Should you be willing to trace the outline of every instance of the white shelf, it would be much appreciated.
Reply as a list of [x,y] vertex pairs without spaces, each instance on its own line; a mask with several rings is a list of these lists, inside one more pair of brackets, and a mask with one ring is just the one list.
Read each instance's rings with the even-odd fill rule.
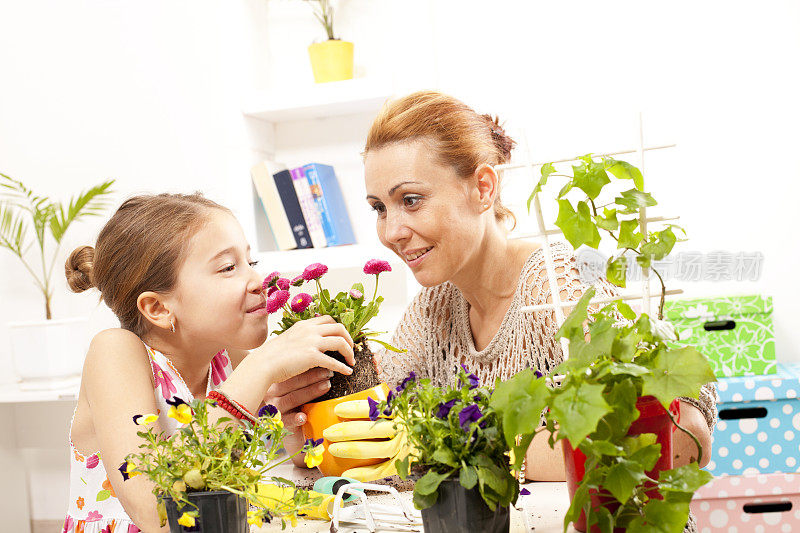
[[250,96],[242,112],[247,116],[271,122],[283,122],[340,116],[361,113],[377,113],[385,101],[393,95],[389,83],[364,78],[310,85],[303,87],[292,86],[290,91],[281,91],[258,93]]
[[48,390],[24,390],[20,389],[17,383],[0,386],[0,404],[5,403],[23,403],[42,402],[65,401],[73,401],[77,400],[79,391],[79,384],[67,388]]
[[402,260],[383,246],[359,245],[358,244],[321,248],[315,248],[281,251],[256,252],[253,257],[260,262],[259,268],[264,271],[295,272],[300,272],[310,264],[319,262],[324,264],[332,270],[351,268],[361,269],[368,259],[382,259],[388,261],[393,269],[398,268],[402,269],[406,268]]

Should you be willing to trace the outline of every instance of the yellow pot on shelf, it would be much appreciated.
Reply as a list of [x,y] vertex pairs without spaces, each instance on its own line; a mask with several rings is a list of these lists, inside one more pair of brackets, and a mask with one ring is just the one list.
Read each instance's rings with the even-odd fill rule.
[[308,49],[313,73],[316,83],[321,83],[351,79],[353,78],[353,64],[354,46],[352,42],[337,40],[327,40],[327,41],[310,45]]

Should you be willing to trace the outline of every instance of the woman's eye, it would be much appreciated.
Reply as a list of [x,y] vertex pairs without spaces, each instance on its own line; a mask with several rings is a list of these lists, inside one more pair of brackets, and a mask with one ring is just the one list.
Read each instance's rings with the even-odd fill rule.
[[414,207],[421,199],[421,197],[417,196],[407,196],[403,197],[403,202],[406,207]]
[[377,203],[376,204],[372,204],[371,207],[373,210],[379,214],[383,214],[385,210],[385,206],[383,204]]

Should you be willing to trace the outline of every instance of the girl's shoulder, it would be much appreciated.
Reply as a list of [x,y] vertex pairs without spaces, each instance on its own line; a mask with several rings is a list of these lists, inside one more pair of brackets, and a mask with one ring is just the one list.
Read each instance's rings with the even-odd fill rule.
[[146,346],[138,336],[131,332],[120,328],[111,328],[100,332],[92,339],[85,360],[83,374],[83,381],[90,384],[99,380],[105,381],[123,376],[133,380],[147,375],[149,381],[152,374],[152,369]]

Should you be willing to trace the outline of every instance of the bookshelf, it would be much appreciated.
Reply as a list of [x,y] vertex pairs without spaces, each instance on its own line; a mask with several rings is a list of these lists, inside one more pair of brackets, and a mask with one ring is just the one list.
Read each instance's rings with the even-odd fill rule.
[[375,217],[364,200],[363,165],[360,156],[368,129],[384,102],[393,96],[392,84],[384,80],[366,78],[254,93],[247,98],[242,109],[250,134],[252,165],[269,158],[291,168],[314,162],[331,164],[335,169],[358,244],[341,246],[283,251],[276,251],[258,195],[253,190],[253,222],[258,251],[252,255],[265,271],[277,270],[285,275],[295,275],[311,263],[320,262],[330,267],[324,285],[333,291],[346,290],[353,283],[361,281],[370,292],[375,278],[363,274],[362,267],[368,259],[377,258],[389,261],[393,271],[380,276],[380,290],[385,299],[380,315],[369,325],[375,330],[392,332],[407,305],[420,288],[410,271],[401,259],[380,244],[375,233]]

